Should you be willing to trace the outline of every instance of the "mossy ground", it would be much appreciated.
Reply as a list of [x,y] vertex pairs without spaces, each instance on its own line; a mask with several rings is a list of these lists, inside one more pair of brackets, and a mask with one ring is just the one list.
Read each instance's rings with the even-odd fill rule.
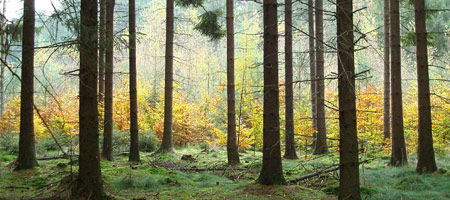
[[[176,150],[174,154],[155,155],[150,153],[142,153],[142,163],[129,164],[126,156],[117,156],[114,161],[101,161],[105,192],[112,199],[259,199],[337,199],[337,173],[331,173],[302,182],[296,185],[280,186],[266,186],[255,184],[255,180],[258,176],[261,165],[261,153],[250,151],[241,153],[241,163],[236,170],[226,167],[226,153],[225,149],[194,147],[184,147]],[[437,156],[438,164],[441,169],[438,173],[421,175],[415,173],[414,167],[415,159],[410,157],[410,166],[398,168],[387,167],[387,159],[377,159],[364,165],[361,171],[361,190],[364,199],[450,199],[450,158]],[[79,167],[69,165],[69,160],[62,159],[39,162],[40,166],[33,170],[28,170],[17,172],[12,170],[9,165],[16,157],[0,152],[0,199],[48,199],[62,194],[60,183],[62,179],[77,171]],[[320,169],[338,162],[336,156],[309,156],[301,155],[299,160],[282,160],[286,179],[294,178]],[[209,169],[222,169],[214,171],[200,171],[200,172],[181,170],[186,168]],[[181,160],[181,156],[186,154],[192,155],[194,159],[186,160]]]

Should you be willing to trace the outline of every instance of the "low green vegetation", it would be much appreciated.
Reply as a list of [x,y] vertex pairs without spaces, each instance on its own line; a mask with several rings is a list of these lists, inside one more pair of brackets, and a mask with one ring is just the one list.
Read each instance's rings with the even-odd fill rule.
[[[338,172],[333,172],[324,174],[299,182],[295,185],[279,186],[266,186],[254,184],[261,166],[261,153],[257,151],[241,151],[241,164],[233,169],[226,166],[226,149],[202,145],[196,146],[189,146],[176,149],[175,154],[164,154],[142,153],[142,163],[130,164],[126,155],[117,155],[114,161],[102,161],[101,166],[106,194],[112,199],[262,199],[337,199],[338,185]],[[411,156],[409,166],[399,168],[387,167],[388,156],[378,156],[381,158],[366,163],[361,166],[361,190],[363,199],[418,199],[439,200],[450,199],[450,157],[441,156],[437,158],[440,169],[437,173],[420,175],[415,172],[415,159]],[[28,170],[17,172],[11,169],[12,163],[16,157],[7,152],[0,152],[0,199],[50,199],[63,196],[68,194],[70,175],[75,174],[78,169],[77,164],[71,165],[69,159],[59,159],[39,161],[40,166],[33,170]],[[338,161],[336,156],[315,156],[299,154],[300,160],[283,160],[283,166],[286,179],[291,179],[329,167]],[[57,152],[47,152],[44,156],[53,155]]]

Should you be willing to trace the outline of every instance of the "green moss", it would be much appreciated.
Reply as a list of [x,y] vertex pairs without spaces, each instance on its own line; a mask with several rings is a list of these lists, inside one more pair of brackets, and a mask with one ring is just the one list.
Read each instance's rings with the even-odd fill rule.
[[[106,193],[114,199],[137,199],[143,197],[147,199],[280,199],[336,199],[339,186],[334,176],[323,176],[319,178],[313,178],[297,185],[281,186],[266,186],[254,184],[261,166],[261,151],[254,155],[251,151],[240,153],[242,163],[236,167],[247,170],[227,170],[199,172],[164,169],[162,166],[170,168],[226,168],[226,148],[219,148],[209,153],[205,152],[198,146],[189,146],[185,148],[177,148],[175,153],[165,154],[141,153],[142,163],[138,165],[130,164],[125,156],[117,156],[114,161],[101,161],[102,173]],[[448,173],[450,165],[450,159],[438,157],[438,167],[448,171],[441,171],[437,173],[418,175],[412,165],[398,168],[386,167],[387,160],[378,160],[364,165],[365,169],[361,171],[361,194],[363,199],[395,199],[450,199],[450,183]],[[33,170],[27,170],[16,172],[7,167],[7,163],[0,161],[0,199],[28,199],[38,196],[42,198],[48,198],[53,195],[60,180],[70,175],[70,165],[64,168],[56,167],[60,163],[67,163],[69,160],[54,160],[52,161],[39,161],[40,166]],[[337,162],[334,157],[313,156],[311,160],[283,160],[283,168],[286,178],[294,178],[314,171]],[[196,158],[192,163],[180,159],[183,154],[189,154]],[[78,166],[73,166],[73,172],[78,171]],[[310,188],[304,187],[306,182]],[[413,156],[410,163],[414,162]]]
[[326,193],[332,195],[336,195],[337,197],[339,190],[339,184],[337,183],[332,184],[327,186],[328,187],[322,188],[322,191]]
[[426,190],[430,189],[430,186],[423,181],[422,178],[421,178],[417,176],[414,176],[410,177],[406,177],[400,180],[394,187],[397,189],[402,190],[417,191]]
[[365,186],[361,186],[360,189],[361,191],[361,195],[370,196],[375,195],[373,194],[377,193],[376,189]]

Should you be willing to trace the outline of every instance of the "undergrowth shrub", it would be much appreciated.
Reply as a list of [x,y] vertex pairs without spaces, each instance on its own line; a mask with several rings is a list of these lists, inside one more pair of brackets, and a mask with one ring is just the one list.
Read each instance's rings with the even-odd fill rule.
[[0,162],[10,162],[14,161],[15,157],[15,156],[8,153],[9,152],[0,151]]
[[3,133],[5,134],[0,134],[0,151],[2,151],[6,152],[11,155],[16,155],[18,154],[19,146],[19,136],[14,134],[8,133]]
[[139,135],[139,147],[140,151],[147,152],[151,152],[156,151],[157,147],[158,149],[159,142],[155,135],[150,131],[148,131]]
[[126,152],[130,151],[129,150],[130,139],[130,135],[129,131],[122,131],[114,129],[113,134],[113,151],[117,153]]

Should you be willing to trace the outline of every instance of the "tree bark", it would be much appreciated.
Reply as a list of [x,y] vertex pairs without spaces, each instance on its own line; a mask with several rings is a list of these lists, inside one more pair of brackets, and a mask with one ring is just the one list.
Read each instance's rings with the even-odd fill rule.
[[106,0],[106,21],[105,54],[105,95],[104,118],[104,138],[102,155],[105,159],[110,161],[113,160],[113,124],[114,126],[113,117],[113,68],[114,56],[113,58],[114,50],[114,38],[113,34],[114,26],[114,12],[115,0]]
[[264,30],[264,90],[263,121],[263,159],[261,172],[257,182],[266,185],[272,185],[285,184],[286,182],[283,176],[280,147],[280,133],[279,112],[278,61],[278,39],[277,16],[277,0],[263,0]]
[[129,72],[130,96],[130,148],[129,161],[136,162],[140,162],[139,147],[139,137],[138,130],[139,132],[138,123],[138,114],[137,91],[137,80],[136,57],[136,21],[135,4],[135,0],[129,0]]
[[103,189],[101,176],[99,144],[98,121],[97,83],[98,75],[98,70],[97,66],[98,62],[97,17],[97,0],[82,0],[81,5],[80,54],[80,73],[79,96],[80,100],[79,105],[79,164],[78,183],[72,192],[73,199],[103,199]]
[[324,38],[323,33],[323,0],[315,0],[316,34],[316,80],[317,78],[316,87],[316,101],[317,109],[316,107],[317,115],[317,137],[314,152],[315,155],[328,153],[328,147],[326,141],[326,130],[324,98],[324,94],[325,90],[324,85],[324,47],[323,42]]
[[24,0],[23,29],[22,52],[22,65],[21,92],[20,127],[19,150],[19,157],[18,155],[16,170],[29,169],[33,168],[38,165],[36,157],[35,145],[34,122],[33,107],[34,103],[33,99],[34,89],[34,57],[35,27],[35,0]]
[[340,158],[339,195],[339,199],[361,199],[360,192],[359,172],[358,151],[357,123],[356,112],[355,79],[354,52],[353,16],[352,0],[337,0],[336,4],[337,16],[337,38],[338,60],[338,72],[339,76],[338,80],[339,114],[340,140],[339,139]]
[[427,37],[425,2],[424,0],[415,0],[414,4],[415,10],[416,41],[417,72],[418,86],[418,117],[419,121],[418,128],[418,160],[416,170],[418,173],[433,172],[437,170],[433,146],[432,126],[430,96],[429,79],[428,61],[427,42],[426,35]]
[[389,10],[390,6],[389,5],[389,0],[384,0],[384,99],[383,106],[384,104],[383,115],[383,133],[384,139],[386,139],[390,138],[390,41],[389,34],[390,36]]
[[392,115],[392,148],[390,164],[392,166],[401,166],[407,164],[407,157],[406,146],[404,136],[402,102],[401,67],[401,57],[400,34],[400,25],[399,4],[399,0],[391,0],[390,9],[391,54],[391,81]]
[[99,82],[99,103],[102,104],[104,96],[105,90],[105,45],[106,43],[105,38],[106,22],[105,24],[106,18],[106,14],[105,16],[106,8],[106,0],[100,0],[100,17],[99,24],[100,22],[99,31],[99,72],[98,76]]
[[162,143],[160,148],[158,152],[173,152],[173,133],[172,129],[173,121],[173,85],[173,51],[174,29],[174,0],[167,0],[166,17],[166,29],[165,62],[165,80],[164,113],[164,127]]
[[240,163],[238,151],[238,147],[236,141],[236,124],[235,101],[235,88],[234,65],[234,11],[234,7],[233,0],[226,0],[226,12],[227,34],[227,92],[228,110],[227,114],[228,120],[227,128],[228,132],[227,139],[227,149],[228,165],[234,165]]
[[317,137],[317,110],[316,89],[316,80],[315,64],[316,60],[315,59],[315,40],[314,35],[315,37],[314,28],[314,5],[313,0],[308,0],[308,33],[310,37],[309,38],[309,62],[310,66],[311,92],[311,106],[312,124],[314,129],[313,138],[313,146],[315,146],[315,142]]
[[[6,96],[5,91],[6,93],[5,80],[5,65],[2,61],[0,64],[0,93],[1,91],[0,98],[0,117],[2,117],[4,112],[6,111]],[[5,63],[7,59],[7,44],[6,39],[8,35],[3,31],[2,31],[0,40],[0,44],[1,48],[0,57]],[[6,26],[6,21],[4,17],[3,16],[1,22],[2,30],[5,30]],[[2,16],[3,15],[5,15],[6,11],[6,0],[3,0]]]
[[293,93],[293,67],[292,44],[292,0],[285,0],[285,95],[286,93],[285,100],[285,138],[286,142],[285,147],[285,153],[284,158],[289,159],[297,159],[295,144],[294,131],[294,116]]

